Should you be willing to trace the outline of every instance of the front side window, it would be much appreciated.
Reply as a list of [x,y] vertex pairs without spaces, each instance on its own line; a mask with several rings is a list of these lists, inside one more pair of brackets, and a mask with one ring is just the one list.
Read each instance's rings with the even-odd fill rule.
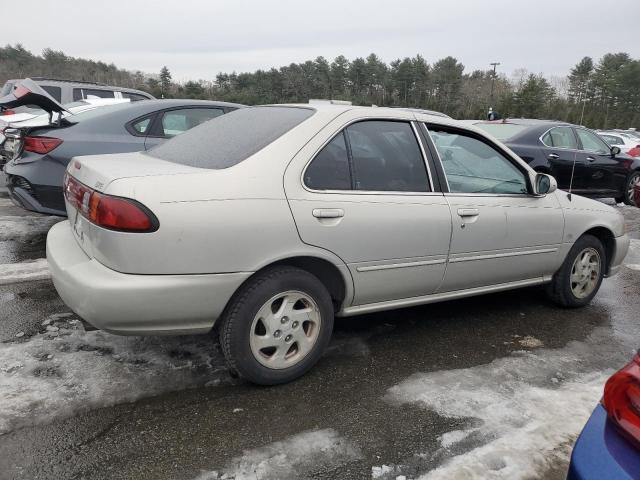
[[569,149],[577,149],[577,144],[575,136],[571,127],[555,127],[548,131],[542,138],[544,144],[549,147]]
[[186,109],[182,109],[165,112],[162,117],[162,135],[167,136],[174,136],[182,133],[211,119],[224,114],[223,110],[215,108],[190,108]]
[[582,144],[582,149],[603,154],[611,152],[609,146],[595,134],[587,130],[581,128],[577,128],[576,131],[579,139]]
[[466,133],[450,130],[444,130],[437,127],[430,127],[430,133],[440,157],[448,181],[450,192],[455,193],[500,194],[528,194],[526,175],[499,151],[488,143]]
[[372,120],[359,122],[351,125],[341,132],[319,152],[307,169],[304,176],[305,184],[310,188],[318,190],[349,190],[411,192],[424,192],[430,190],[426,167],[416,137],[410,124],[406,122]]

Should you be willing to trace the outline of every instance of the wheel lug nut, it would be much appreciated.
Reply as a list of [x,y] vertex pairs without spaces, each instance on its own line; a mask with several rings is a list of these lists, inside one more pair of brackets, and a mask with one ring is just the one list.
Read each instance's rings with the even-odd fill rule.
[[288,335],[285,337],[285,341],[288,342],[292,339],[292,335]]
[[292,324],[292,328],[297,328],[299,324],[299,322],[298,321],[294,321]]
[[285,316],[281,318],[281,323],[284,324],[285,324],[289,321],[288,317]]
[[281,336],[281,332],[280,330],[276,330],[274,333],[274,337],[277,338],[279,338]]

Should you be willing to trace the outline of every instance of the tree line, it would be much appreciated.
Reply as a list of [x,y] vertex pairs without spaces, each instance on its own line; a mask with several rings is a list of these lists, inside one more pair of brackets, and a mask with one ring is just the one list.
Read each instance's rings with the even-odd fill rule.
[[567,77],[546,77],[520,68],[509,77],[486,69],[466,72],[463,64],[451,56],[429,63],[421,54],[386,63],[375,54],[350,60],[341,55],[330,61],[322,57],[282,67],[243,73],[219,73],[215,79],[174,82],[166,65],[157,76],[120,69],[113,64],[66,56],[63,52],[47,49],[37,56],[18,45],[9,45],[0,49],[0,81],[27,76],[49,76],[97,82],[145,90],[157,97],[214,99],[249,104],[305,102],[312,98],[328,98],[351,101],[359,105],[400,106],[438,110],[460,119],[485,118],[490,106],[503,117],[547,118],[578,123],[594,128],[617,128],[640,127],[640,62],[623,53],[606,54],[596,62],[590,57],[585,57],[574,66]]

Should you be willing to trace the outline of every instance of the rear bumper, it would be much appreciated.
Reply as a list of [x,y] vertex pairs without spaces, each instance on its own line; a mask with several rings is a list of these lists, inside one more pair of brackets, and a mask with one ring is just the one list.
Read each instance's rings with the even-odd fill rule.
[[57,224],[49,231],[47,239],[47,258],[55,287],[64,302],[84,320],[96,327],[113,333],[126,335],[167,334],[173,335],[196,333],[205,333],[210,330],[235,291],[252,273],[237,273],[196,275],[141,275],[125,274],[109,269],[94,259],[89,258],[79,246],[72,232],[68,220]]
[[585,426],[574,447],[567,479],[572,480],[630,480],[640,478],[640,452],[636,449],[616,431],[614,427],[607,419],[607,414],[602,406],[598,405]]
[[630,243],[630,238],[626,234],[619,237],[614,238],[614,254],[612,259],[609,265],[608,271],[606,276],[609,277],[614,275],[619,272],[625,257],[627,255]]

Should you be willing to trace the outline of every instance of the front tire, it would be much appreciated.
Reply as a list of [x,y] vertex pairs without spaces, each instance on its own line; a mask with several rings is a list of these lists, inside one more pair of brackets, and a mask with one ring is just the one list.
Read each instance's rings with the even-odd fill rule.
[[231,300],[223,316],[220,331],[220,343],[229,368],[247,381],[262,385],[275,385],[289,382],[303,375],[318,361],[330,341],[334,318],[333,304],[327,290],[317,277],[303,270],[294,267],[284,266],[269,269],[257,274],[244,284]]
[[635,185],[640,182],[640,172],[636,171],[631,174],[628,178],[625,184],[625,188],[622,196],[615,198],[616,202],[621,203],[621,202],[631,206],[637,206],[635,202],[634,195],[634,191]]
[[606,266],[606,255],[602,243],[598,238],[587,234],[579,238],[572,247],[561,267],[555,274],[551,282],[547,287],[547,293],[551,300],[564,308],[575,308],[587,305],[597,293],[603,280]]

